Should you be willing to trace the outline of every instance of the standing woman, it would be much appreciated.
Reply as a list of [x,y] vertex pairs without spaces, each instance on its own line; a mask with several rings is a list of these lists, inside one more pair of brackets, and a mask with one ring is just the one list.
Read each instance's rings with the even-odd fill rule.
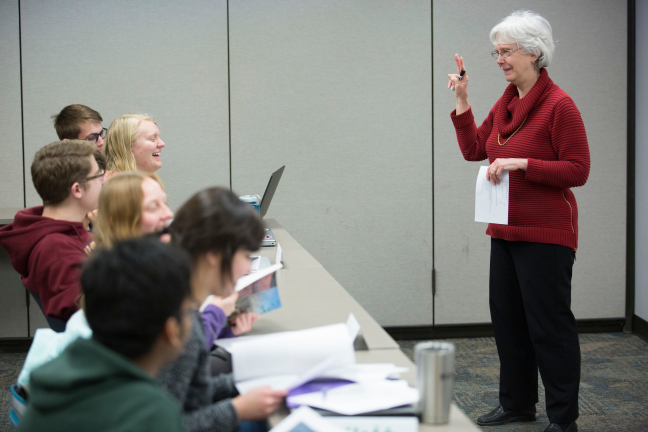
[[458,74],[450,74],[449,88],[455,89],[456,109],[451,115],[462,154],[469,161],[490,160],[486,178],[494,184],[501,182],[502,171],[509,171],[509,225],[489,224],[486,234],[491,236],[489,303],[500,362],[500,378],[499,407],[477,419],[480,426],[500,425],[516,421],[534,421],[538,396],[537,373],[539,369],[546,391],[547,414],[551,423],[544,432],[577,431],[580,352],[576,323],[571,309],[571,280],[578,236],[578,211],[575,198],[570,188],[585,185],[590,169],[590,154],[584,125],[574,101],[551,80],[545,68],[550,64],[554,50],[551,27],[546,19],[530,11],[518,11],[505,18],[491,30],[490,40],[496,46],[492,54],[509,84],[480,127],[476,126],[468,97],[468,75],[459,76],[464,67],[463,58],[455,55]]
[[109,127],[102,151],[105,156],[107,165],[106,180],[117,172],[134,171],[140,171],[151,174],[159,183],[163,184],[155,172],[162,167],[161,152],[166,145],[160,138],[160,133],[153,118],[145,114],[128,114],[116,118]]

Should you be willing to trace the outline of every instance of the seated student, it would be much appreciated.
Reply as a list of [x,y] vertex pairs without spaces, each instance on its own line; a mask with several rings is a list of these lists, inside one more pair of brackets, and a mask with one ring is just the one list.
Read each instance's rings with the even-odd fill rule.
[[[101,148],[103,147],[107,129],[102,126],[103,119],[98,112],[84,105],[78,104],[75,104],[64,107],[59,114],[53,115],[55,129],[60,140],[80,139],[96,143],[97,150],[94,155],[100,169],[106,171],[106,163],[105,158],[101,152]],[[96,208],[92,211],[88,213],[84,222],[84,227],[91,232],[92,224],[96,216]]]
[[62,109],[60,113],[52,116],[55,129],[60,140],[80,139],[95,142],[97,150],[101,150],[104,144],[107,129],[103,128],[102,123],[103,119],[98,112],[84,105],[78,104],[73,104]]
[[104,171],[100,170],[94,157],[95,147],[86,141],[70,140],[51,143],[37,152],[31,167],[32,179],[36,189],[43,201],[43,206],[35,207],[20,211],[15,215],[14,222],[0,229],[0,243],[8,252],[15,270],[22,276],[23,283],[41,303],[45,316],[65,321],[78,309],[76,302],[80,294],[78,283],[80,266],[93,246],[93,236],[84,229],[82,223],[87,213],[97,208],[99,195],[104,181]]
[[[250,271],[251,263],[249,255],[260,247],[264,232],[259,216],[250,206],[244,203],[227,188],[209,188],[194,195],[181,207],[170,227],[172,241],[188,251],[192,260],[191,288],[195,299],[202,302],[210,293],[225,297],[232,293],[237,279]],[[205,345],[205,339],[198,315],[194,314],[192,332],[186,347],[178,359],[160,372],[158,379],[177,400],[185,411],[184,424],[188,431],[214,430],[221,432],[237,431],[241,420],[263,420],[276,410],[287,392],[273,390],[269,387],[256,388],[243,395],[237,395],[232,374],[224,374],[214,377],[210,376],[209,353]]]
[[142,238],[119,243],[111,250],[101,250],[85,265],[81,278],[87,319],[93,332],[92,339],[77,339],[57,358],[32,372],[27,409],[19,427],[20,431],[179,431],[183,431],[181,411],[173,399],[160,388],[154,378],[162,367],[177,357],[182,350],[191,331],[190,309],[194,305],[190,298],[190,259],[183,251],[150,238]]
[[173,214],[168,205],[166,195],[160,184],[152,175],[136,171],[119,173],[106,182],[100,196],[98,212],[96,223],[95,236],[98,247],[110,248],[118,241],[161,231],[168,226]]
[[[99,197],[100,216],[97,220],[94,233],[97,247],[111,249],[118,241],[138,237],[167,226],[170,219],[173,215],[167,205],[166,196],[157,182],[145,174],[137,172],[121,173],[105,183]],[[92,334],[82,309],[71,316],[65,327],[65,331],[57,334],[48,329],[37,329],[17,381],[18,386],[27,388],[32,370],[60,355],[66,347],[80,337],[88,339]]]
[[[159,232],[166,228],[173,215],[168,206],[165,192],[152,175],[134,171],[117,174],[106,182],[99,198],[99,209],[95,232],[97,246],[109,248],[117,241],[155,232]],[[253,324],[258,318],[258,314],[250,313],[240,314],[230,320],[230,326],[226,326],[228,322],[227,318],[234,310],[234,303],[239,295],[233,294],[225,298],[214,296],[211,303],[201,314],[205,333],[206,345],[208,349],[212,347],[216,338],[231,337],[250,331]]]
[[107,179],[118,172],[133,171],[142,171],[150,174],[162,184],[159,178],[155,172],[162,167],[161,152],[166,145],[160,138],[160,134],[154,119],[146,114],[128,114],[116,118],[109,127],[106,137],[106,142],[102,151],[106,157],[107,165]]

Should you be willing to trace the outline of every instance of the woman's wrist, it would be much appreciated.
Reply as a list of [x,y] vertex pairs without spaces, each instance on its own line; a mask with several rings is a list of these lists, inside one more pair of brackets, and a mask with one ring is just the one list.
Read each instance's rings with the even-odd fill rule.
[[470,105],[467,99],[463,100],[457,99],[456,110],[456,115],[458,115],[462,114],[470,109]]

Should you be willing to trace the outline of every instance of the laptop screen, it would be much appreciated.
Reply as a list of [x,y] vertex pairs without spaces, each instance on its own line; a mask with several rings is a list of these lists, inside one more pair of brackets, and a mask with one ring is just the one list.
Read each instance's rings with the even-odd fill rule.
[[267,212],[277,187],[280,180],[285,167],[284,165],[272,174],[269,181],[266,189],[263,196],[260,206],[260,216],[263,218]]

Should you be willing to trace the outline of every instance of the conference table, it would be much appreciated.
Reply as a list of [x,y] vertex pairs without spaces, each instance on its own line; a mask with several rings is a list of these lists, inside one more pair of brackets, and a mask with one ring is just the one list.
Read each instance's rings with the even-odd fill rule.
[[[408,370],[400,376],[412,386],[416,388],[416,373],[415,366],[403,353],[396,342],[339,283],[335,280],[317,260],[311,255],[274,219],[267,218],[263,220],[267,227],[272,229],[274,235],[283,252],[281,257],[285,267],[277,272],[277,281],[283,307],[263,315],[254,326],[249,335],[298,330],[344,322],[352,312],[361,327],[355,346],[357,363],[392,363]],[[451,431],[464,432],[481,431],[456,405],[452,402],[449,423],[444,425],[434,425],[419,423],[419,432],[440,432]],[[13,222],[15,214],[22,209],[0,208],[0,226]],[[277,246],[261,248],[259,254],[268,258],[272,264],[276,262]],[[285,407],[270,418],[270,424],[275,425],[289,414]]]
[[[263,315],[253,328],[250,335],[297,330],[337,323],[345,322],[351,312],[355,316],[361,327],[360,333],[355,345],[357,363],[392,363],[398,366],[408,368],[407,372],[401,375],[412,387],[416,387],[416,371],[415,366],[400,349],[398,344],[326,270],[315,258],[311,255],[274,219],[266,218],[263,223],[271,229],[282,250],[282,261],[285,267],[277,272],[277,279],[282,307]],[[478,427],[452,402],[449,423],[444,425],[419,424],[419,431],[424,432],[459,431],[481,431]],[[261,248],[259,255],[267,257],[271,263],[275,263],[278,246]],[[270,417],[271,424],[276,424],[289,413],[285,409]]]

